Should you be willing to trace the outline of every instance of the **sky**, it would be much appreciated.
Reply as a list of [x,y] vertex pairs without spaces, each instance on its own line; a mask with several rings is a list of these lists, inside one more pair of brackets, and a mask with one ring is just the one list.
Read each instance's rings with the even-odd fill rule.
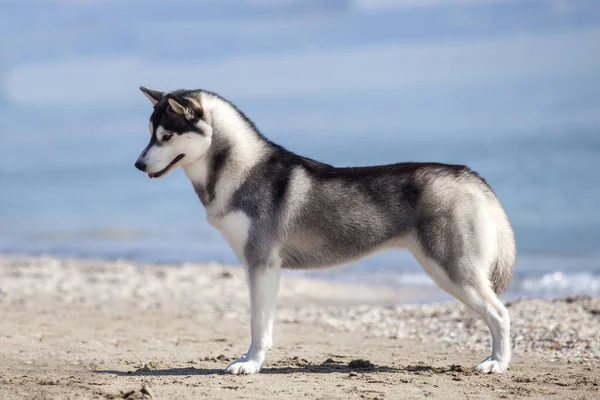
[[600,125],[600,2],[593,0],[433,0],[234,1],[228,2],[189,1],[1,0],[0,5],[0,34],[3,38],[0,65],[0,101],[6,113],[53,113],[62,109],[86,118],[101,111],[125,119],[125,110],[135,113],[145,105],[136,87],[143,85],[155,89],[202,88],[220,93],[245,110],[265,131],[310,131],[315,134],[338,130],[357,136],[371,130],[387,136],[399,131],[428,136],[465,134],[476,131],[488,134],[521,134],[559,131],[568,128],[596,130]]

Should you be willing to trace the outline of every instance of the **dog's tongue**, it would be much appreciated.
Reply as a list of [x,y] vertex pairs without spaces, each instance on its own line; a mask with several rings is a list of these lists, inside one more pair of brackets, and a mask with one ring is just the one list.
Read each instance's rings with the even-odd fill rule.
[[153,173],[148,173],[148,176],[151,180],[153,178],[155,174]]

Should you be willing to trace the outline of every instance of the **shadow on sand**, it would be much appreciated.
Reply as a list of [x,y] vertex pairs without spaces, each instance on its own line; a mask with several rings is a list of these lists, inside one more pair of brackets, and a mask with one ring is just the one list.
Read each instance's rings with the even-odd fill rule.
[[[342,373],[389,373],[428,374],[445,374],[470,373],[471,371],[463,369],[460,365],[451,365],[447,367],[437,367],[426,365],[411,365],[399,367],[376,366],[367,361],[361,360],[355,360],[347,364],[339,362],[325,362],[321,364],[291,364],[284,362],[280,362],[274,363],[274,366],[265,368],[261,370],[261,374],[289,374],[308,373],[319,374]],[[133,371],[105,370],[96,370],[95,373],[106,374],[121,376],[182,376],[195,375],[199,376],[216,375],[220,375],[224,374],[224,368],[202,368],[188,367],[186,368],[154,369],[143,368]]]

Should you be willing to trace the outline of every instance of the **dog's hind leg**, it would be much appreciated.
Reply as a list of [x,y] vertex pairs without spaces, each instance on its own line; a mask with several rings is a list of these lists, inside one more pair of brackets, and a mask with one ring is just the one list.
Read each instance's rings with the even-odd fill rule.
[[243,358],[232,363],[226,368],[225,372],[233,374],[250,374],[259,372],[272,345],[273,340],[272,338],[273,326],[275,315],[275,306],[279,285],[281,266],[281,260],[274,256],[270,261],[265,264],[257,266],[250,266],[246,268],[250,292],[251,308],[251,344],[247,353]]
[[491,288],[489,282],[481,282],[475,285],[458,286],[455,296],[482,318],[488,327],[492,337],[492,355],[486,358],[477,366],[477,370],[486,373],[502,373],[507,369],[511,359],[510,330],[510,319],[508,311]]
[[511,359],[510,328],[510,319],[508,311],[493,291],[489,285],[483,285],[481,288],[474,288],[471,294],[468,290],[465,303],[484,319],[491,333],[493,341],[492,354],[481,362],[476,369],[485,373],[503,372],[507,369]]
[[488,269],[475,270],[476,266],[472,267],[472,276],[464,282],[458,283],[450,279],[445,269],[419,249],[412,249],[415,256],[425,270],[440,287],[469,307],[484,320],[490,331],[492,338],[492,354],[484,360],[477,366],[477,370],[487,373],[503,373],[507,368],[511,358],[510,335],[510,320],[508,311],[491,288],[491,284],[484,272]]

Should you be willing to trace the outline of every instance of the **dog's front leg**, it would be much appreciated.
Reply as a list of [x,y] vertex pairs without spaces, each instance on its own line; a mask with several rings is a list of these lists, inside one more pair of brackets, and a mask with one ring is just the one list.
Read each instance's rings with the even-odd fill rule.
[[251,304],[251,344],[245,357],[230,364],[225,371],[232,374],[250,374],[259,372],[272,345],[272,338],[273,326],[275,315],[275,306],[279,285],[281,265],[281,260],[275,260],[258,266],[250,266],[246,267],[247,271]]

